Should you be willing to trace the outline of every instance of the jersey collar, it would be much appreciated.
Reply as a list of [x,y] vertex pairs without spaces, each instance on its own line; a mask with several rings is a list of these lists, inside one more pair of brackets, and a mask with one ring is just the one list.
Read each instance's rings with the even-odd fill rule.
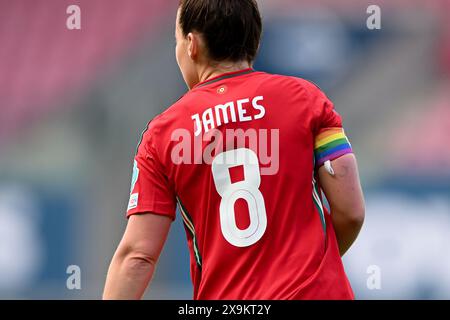
[[199,83],[191,89],[195,89],[201,87],[224,80],[243,75],[247,75],[256,71],[252,68],[249,68],[233,72],[225,73],[221,75],[211,78],[205,81]]

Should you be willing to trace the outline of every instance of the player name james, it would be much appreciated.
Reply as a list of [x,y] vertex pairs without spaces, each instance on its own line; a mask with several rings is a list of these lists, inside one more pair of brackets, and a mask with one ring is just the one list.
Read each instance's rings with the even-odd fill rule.
[[202,132],[206,133],[215,128],[217,128],[224,124],[240,122],[246,122],[261,119],[265,116],[266,112],[265,107],[260,103],[264,100],[264,96],[258,96],[251,99],[250,98],[246,98],[217,105],[204,111],[203,114],[196,114],[191,117],[194,122],[195,136],[199,136]]

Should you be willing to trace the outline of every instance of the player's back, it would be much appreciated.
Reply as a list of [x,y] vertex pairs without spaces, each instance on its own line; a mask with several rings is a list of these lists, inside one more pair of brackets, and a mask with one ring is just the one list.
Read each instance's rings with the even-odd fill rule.
[[343,269],[329,215],[322,207],[320,193],[315,177],[317,157],[314,150],[318,135],[328,128],[335,130],[342,125],[330,102],[315,85],[301,79],[268,74],[249,70],[227,74],[198,85],[164,113],[153,120],[149,127],[150,137],[143,137],[150,142],[155,158],[161,168],[161,173],[167,181],[166,187],[179,204],[186,229],[191,257],[191,270],[194,287],[194,299],[303,299],[352,298],[353,294]]

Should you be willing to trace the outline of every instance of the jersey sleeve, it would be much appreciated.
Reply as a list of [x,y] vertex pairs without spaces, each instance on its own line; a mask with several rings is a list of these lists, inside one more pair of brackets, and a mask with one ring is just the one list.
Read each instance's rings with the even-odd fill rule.
[[343,128],[342,119],[335,109],[333,104],[319,88],[314,86],[312,90],[312,95],[316,118],[314,132],[314,155],[316,168],[320,168],[326,161],[331,161],[350,153],[353,153],[351,144],[350,143]]
[[154,141],[154,129],[150,123],[142,136],[141,141],[138,146],[136,155],[134,159],[132,180],[130,193],[130,197],[127,210],[127,218],[133,215],[138,214],[150,213],[167,216],[175,221],[176,201],[175,192],[170,185],[169,180],[164,172],[164,167],[158,157]]

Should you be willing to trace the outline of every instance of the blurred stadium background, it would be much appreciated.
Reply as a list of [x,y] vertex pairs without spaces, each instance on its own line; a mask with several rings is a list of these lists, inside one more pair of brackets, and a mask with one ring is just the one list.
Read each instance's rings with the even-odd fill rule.
[[[125,226],[124,215],[128,198],[133,156],[140,133],[150,119],[177,100],[186,90],[174,57],[174,25],[177,1],[157,0],[0,0],[0,298],[27,298],[95,299],[101,296],[107,267]],[[337,1],[259,0],[265,20],[265,32],[260,56],[255,66],[258,70],[295,75],[313,80],[325,90],[344,118],[346,129],[358,158],[367,201],[367,218],[359,240],[343,260],[358,298],[450,299],[450,135],[450,1],[389,1],[343,0]],[[148,298],[191,298],[187,248],[180,218],[173,226]],[[366,26],[367,6],[378,4],[382,11],[382,29],[370,31]],[[68,290],[66,268],[70,265],[81,266],[82,290]],[[68,30],[66,9],[71,3],[81,7],[81,30]],[[366,286],[371,266],[377,266],[381,273],[381,289],[372,291]]]

